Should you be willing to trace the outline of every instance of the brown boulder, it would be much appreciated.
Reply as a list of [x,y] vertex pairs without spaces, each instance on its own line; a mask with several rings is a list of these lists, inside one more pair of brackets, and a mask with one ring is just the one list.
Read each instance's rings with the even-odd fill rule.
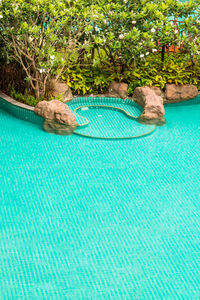
[[71,111],[67,105],[57,100],[54,100],[50,101],[42,101],[37,104],[34,110],[35,114],[39,115],[45,119],[44,125],[44,129],[49,132],[52,132],[60,134],[60,132],[65,130],[72,133],[76,128],[78,124],[75,119],[75,116]]
[[112,97],[116,97],[119,98],[117,97],[124,99],[128,97],[128,84],[121,82],[122,83],[114,82],[109,86],[108,96]]
[[161,88],[156,86],[150,86],[152,87],[148,87],[155,92],[155,94],[159,96],[160,97],[162,97],[164,103],[165,101],[165,94]]
[[49,101],[42,101],[37,104],[34,111],[36,114],[41,116],[46,119],[53,120],[55,120],[60,123],[64,124],[71,125],[76,123],[75,118],[75,116],[71,111],[67,105],[57,100],[53,100]]
[[133,98],[137,103],[143,107],[144,107],[144,112],[140,115],[139,120],[140,122],[150,124],[154,124],[161,125],[165,123],[165,121],[164,116],[165,112],[163,104],[163,99],[160,94],[159,96],[152,88],[146,86],[142,87],[137,87],[134,92],[133,97]]
[[51,80],[50,85],[50,92],[51,96],[56,97],[61,97],[62,101],[63,102],[65,103],[71,101],[73,99],[73,95],[71,90],[69,86],[66,83],[53,80]]
[[46,119],[44,122],[43,127],[46,132],[50,133],[54,133],[60,135],[72,135],[77,126],[75,125],[68,125],[60,123],[54,120],[50,120]]
[[166,87],[165,95],[166,97],[165,103],[174,103],[184,101],[195,98],[198,94],[198,90],[196,86],[188,84],[186,85],[167,84]]

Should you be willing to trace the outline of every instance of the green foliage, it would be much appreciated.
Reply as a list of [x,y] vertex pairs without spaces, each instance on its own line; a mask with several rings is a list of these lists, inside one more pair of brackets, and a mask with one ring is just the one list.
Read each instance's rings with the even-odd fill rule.
[[37,99],[45,95],[50,77],[54,76],[58,79],[61,75],[62,71],[70,64],[73,59],[74,54],[81,48],[86,48],[86,44],[82,43],[81,38],[87,27],[86,14],[89,18],[90,12],[84,0],[70,0],[66,1],[62,0],[31,0],[27,1],[21,0],[4,0],[0,2],[0,44],[3,40],[5,52],[9,55],[8,59],[13,59],[21,65],[26,75],[26,79]]
[[200,64],[196,62],[195,65],[191,60],[187,60],[188,56],[183,54],[167,54],[164,64],[160,61],[160,57],[157,55],[153,55],[149,56],[145,63],[139,65],[136,69],[132,70],[128,70],[124,75],[124,80],[129,83],[129,94],[132,94],[133,90],[138,86],[158,86],[163,89],[167,83],[184,84],[193,84],[198,87],[200,84]]
[[39,99],[39,100],[32,96],[28,95],[26,94],[28,93],[23,94],[18,92],[12,88],[10,88],[9,92],[10,96],[14,98],[16,100],[20,102],[22,102],[31,106],[35,106],[43,99]]
[[140,1],[140,0],[132,1],[134,0],[114,0],[110,1],[104,0],[99,0],[95,8],[96,13],[93,17],[94,29],[90,34],[90,40],[98,47],[104,49],[111,63],[115,66],[119,63],[123,68],[139,62],[145,60],[151,52],[155,52],[159,50],[160,45],[171,44],[175,42],[174,31],[175,27],[173,23],[168,20],[174,19],[174,15],[179,14],[179,6],[176,0],[161,0],[159,1],[155,0],[151,1],[147,0]]
[[[109,85],[112,81],[125,82],[129,83],[129,94],[131,95],[135,87],[146,85],[155,85],[163,88],[168,83],[184,84],[191,83],[199,86],[200,35],[200,9],[199,0],[191,0],[182,2],[174,0],[59,0],[0,0],[0,60],[4,62],[13,60],[18,63],[23,71],[25,79],[23,91],[27,85],[31,95],[38,99],[47,95],[48,84],[53,77],[57,81],[60,77],[71,86],[74,94],[94,94],[106,92]],[[161,47],[167,45],[183,46],[185,53],[176,55],[166,55],[165,61],[161,63]],[[27,100],[17,94],[16,97],[21,97],[22,101],[34,103],[33,99]],[[176,21],[180,19],[185,20],[179,25]]]
[[180,4],[182,18],[182,22],[180,26],[180,29],[182,33],[181,39],[181,43],[185,51],[187,51],[192,59],[196,58],[200,59],[200,1],[198,0],[192,0],[181,3]]
[[172,53],[167,55],[164,63],[161,62],[159,54],[155,54],[149,55],[146,61],[142,63],[142,62],[136,67],[127,68],[122,74],[120,66],[115,68],[112,66],[107,66],[102,69],[100,67],[80,68],[79,67],[68,70],[62,78],[71,87],[74,94],[84,95],[85,94],[94,94],[105,93],[108,89],[109,84],[114,81],[121,82],[125,82],[129,84],[129,95],[131,96],[135,88],[139,86],[158,86],[163,89],[167,83],[184,84],[193,84],[200,87],[200,64],[196,60],[194,64],[187,54],[176,54]]
[[103,93],[107,90],[109,85],[112,80],[111,75],[113,70],[109,69],[101,69],[100,66],[92,66],[94,67],[89,67],[81,68],[77,67],[72,69],[70,69],[66,72],[65,76],[62,76],[62,79],[71,87],[74,94],[82,95],[87,94],[94,94]]

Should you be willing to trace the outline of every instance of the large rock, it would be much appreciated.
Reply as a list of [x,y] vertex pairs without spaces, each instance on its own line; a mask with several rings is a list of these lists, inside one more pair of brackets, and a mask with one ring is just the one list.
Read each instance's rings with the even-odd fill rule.
[[114,82],[109,86],[108,96],[112,97],[116,97],[119,98],[117,97],[124,99],[128,97],[128,84],[121,82],[122,83]]
[[164,103],[165,103],[165,94],[163,90],[159,87],[156,86],[153,86],[149,87],[151,90],[155,92],[155,94],[162,98]]
[[73,133],[73,132],[76,128],[78,124],[75,119],[75,116],[71,111],[67,105],[57,100],[53,100],[51,101],[42,101],[37,104],[35,108],[34,112],[45,119],[44,125],[44,129],[49,132],[60,134],[65,134],[67,135]]
[[51,80],[50,85],[50,92],[51,96],[56,97],[61,97],[62,101],[65,103],[71,101],[73,99],[73,95],[71,90],[69,86],[66,83],[53,80]]
[[77,126],[75,125],[68,125],[60,123],[54,120],[50,120],[46,119],[44,122],[43,127],[46,132],[50,133],[54,133],[60,135],[72,135]]
[[133,97],[133,98],[137,103],[143,107],[144,107],[144,112],[140,115],[139,120],[141,123],[152,124],[161,125],[165,123],[165,121],[164,116],[165,112],[163,104],[163,99],[161,95],[158,95],[158,91],[157,89],[157,94],[153,89],[146,86],[142,87],[137,87],[134,92]]
[[64,124],[71,125],[76,123],[75,118],[75,116],[71,111],[67,105],[57,100],[52,100],[50,101],[42,101],[37,104],[34,111],[35,111],[36,114],[41,116],[46,119],[53,120],[55,120],[60,123]]
[[165,96],[165,103],[174,103],[183,101],[195,98],[198,94],[198,90],[196,86],[188,84],[189,85],[180,85],[172,84],[168,84],[166,85]]
[[133,95],[133,99],[140,105],[145,108],[143,112],[139,118],[139,121],[144,123],[162,125],[165,121],[164,116],[165,113],[163,104],[180,102],[192,99],[198,95],[198,89],[193,85],[182,85],[168,84],[167,83],[165,93],[161,88],[153,86],[154,87],[140,87],[136,88]]

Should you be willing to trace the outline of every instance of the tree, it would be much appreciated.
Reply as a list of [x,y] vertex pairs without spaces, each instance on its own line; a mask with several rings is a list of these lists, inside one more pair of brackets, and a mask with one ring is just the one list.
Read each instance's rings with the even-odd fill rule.
[[199,60],[200,56],[200,5],[199,0],[193,0],[182,3],[181,2],[180,9],[181,14],[183,17],[182,23],[181,25],[181,29],[183,33],[181,40],[183,47],[188,53],[190,57],[190,58],[193,62],[197,57]]
[[178,8],[178,4],[176,0],[167,0],[163,1],[155,0],[151,1],[147,0],[98,0],[94,6],[97,13],[93,17],[93,22],[95,25],[95,33],[91,33],[93,39],[98,47],[103,48],[113,65],[120,64],[123,71],[127,67],[133,64],[134,66],[139,60],[144,60],[150,53],[158,51],[162,45],[166,45],[171,44],[174,39],[174,33],[175,27],[173,22],[169,21],[174,19],[174,15]]
[[90,13],[88,8],[85,4],[84,0],[31,0],[27,1],[21,0],[2,0],[0,4],[0,38],[4,43],[8,57],[13,60],[17,61],[22,67],[24,71],[30,88],[37,99],[39,99],[45,95],[47,86],[49,81],[53,75],[57,81],[59,79],[64,69],[69,66],[72,62],[76,52],[79,47],[84,47],[80,40],[88,25],[86,18]]

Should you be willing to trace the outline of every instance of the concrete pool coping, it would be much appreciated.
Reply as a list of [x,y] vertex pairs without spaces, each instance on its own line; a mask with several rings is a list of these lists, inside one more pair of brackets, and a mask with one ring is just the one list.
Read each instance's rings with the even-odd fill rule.
[[[4,99],[4,100],[13,105],[27,110],[30,111],[34,112],[34,107],[28,105],[18,101],[9,96],[1,91],[0,92],[0,98]],[[75,95],[73,98],[73,99],[76,98],[88,97],[89,98],[97,97],[101,98],[106,96],[104,95],[100,95],[100,96],[95,95],[83,96]],[[168,104],[166,104],[163,106],[170,105],[175,105],[178,103],[172,103]],[[183,103],[189,101],[188,99],[187,101],[180,102],[177,104]],[[126,98],[132,100],[136,103],[132,98]],[[200,91],[199,90],[198,96],[200,95]],[[72,101],[69,101],[64,104],[66,104]],[[120,99],[119,97],[118,99]],[[191,98],[190,100],[192,100]]]
[[[32,111],[34,112],[34,108],[36,108],[29,105],[25,104],[14,99],[1,91],[0,92],[0,98],[2,98],[6,101],[14,105],[15,106]],[[107,97],[107,96],[103,94],[101,95],[86,95],[84,96],[74,95],[72,100],[66,102],[65,104],[67,104],[73,100],[73,99],[78,98],[88,97],[89,98],[98,98],[96,97],[100,98]],[[128,97],[127,99],[132,100],[135,102],[132,98]],[[114,97],[110,97],[108,98],[112,98]],[[119,97],[118,99],[120,99]]]
[[30,111],[33,111],[34,113],[34,107],[28,105],[15,100],[11,97],[4,93],[0,91],[0,98],[2,98],[8,102],[14,105],[15,106],[17,106],[21,108],[26,109]]
[[[7,102],[13,105],[14,106],[22,108],[27,110],[30,111],[34,112],[35,107],[31,106],[27,104],[25,104],[16,100],[10,96],[1,91],[0,92],[0,98],[1,98]],[[83,96],[78,95],[74,95],[72,100],[66,102],[65,104],[67,105],[68,103],[73,102],[71,101],[75,99],[82,98],[104,98],[104,97],[112,99],[120,99],[122,98],[114,97],[109,97],[103,94],[99,95],[87,95]],[[132,100],[135,104],[136,102],[131,98],[129,97],[125,99],[128,100]],[[122,100],[124,100],[123,98]]]

